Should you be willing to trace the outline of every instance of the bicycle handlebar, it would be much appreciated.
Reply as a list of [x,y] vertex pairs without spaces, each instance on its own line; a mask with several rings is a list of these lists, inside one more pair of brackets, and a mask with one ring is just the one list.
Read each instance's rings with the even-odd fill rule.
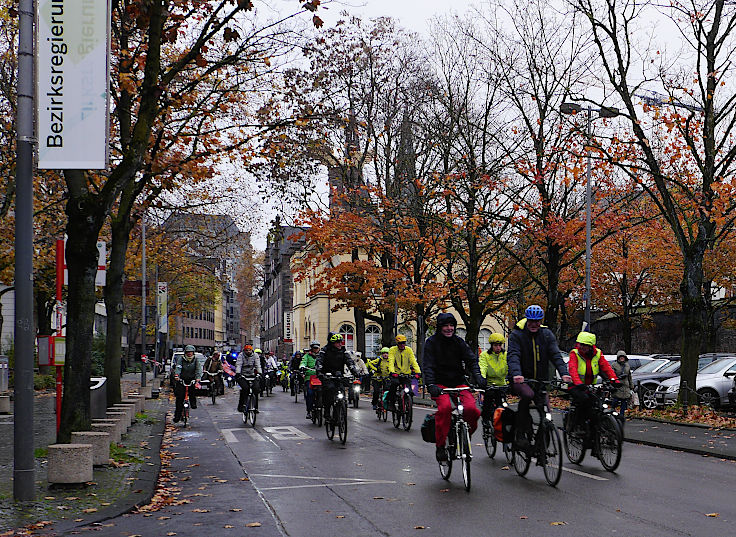
[[473,388],[468,386],[466,387],[448,388],[444,388],[442,389],[442,393],[447,393],[449,394],[455,392],[467,391],[469,390],[474,392],[477,391]]

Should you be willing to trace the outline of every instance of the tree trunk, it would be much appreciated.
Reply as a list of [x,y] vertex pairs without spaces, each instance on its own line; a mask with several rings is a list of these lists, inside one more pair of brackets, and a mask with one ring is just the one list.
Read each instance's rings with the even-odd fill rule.
[[112,242],[109,267],[107,273],[104,295],[107,316],[104,371],[107,378],[107,406],[119,403],[121,399],[121,385],[120,381],[121,361],[121,347],[124,309],[123,304],[123,282],[126,252],[128,247],[131,227],[129,218],[127,214],[121,219],[112,219]]
[[[681,404],[687,399],[690,404],[697,404],[697,397],[695,393],[698,358],[703,344],[703,333],[705,305],[702,293],[703,285],[703,255],[696,242],[694,246],[690,247],[683,257],[684,269],[680,289],[682,301],[682,340],[680,380],[680,388],[678,400]],[[685,382],[687,386],[688,390],[685,390]]]
[[361,352],[361,356],[365,357],[365,311],[354,307],[355,335],[354,333],[355,341],[355,351]]
[[37,290],[34,294],[34,298],[36,305],[37,331],[38,335],[52,335],[51,322],[51,318],[54,310],[55,300],[47,294]]
[[[104,211],[92,196],[85,193],[76,196],[72,192],[66,210],[68,216],[66,258],[69,283],[68,287],[66,341],[66,359],[64,367],[64,386],[60,428],[57,441],[61,443],[69,443],[73,431],[90,430],[90,398],[89,381],[91,373],[91,363],[95,302],[95,279],[98,261],[97,239],[104,219]],[[80,177],[84,172],[76,170],[67,170],[64,175]]]

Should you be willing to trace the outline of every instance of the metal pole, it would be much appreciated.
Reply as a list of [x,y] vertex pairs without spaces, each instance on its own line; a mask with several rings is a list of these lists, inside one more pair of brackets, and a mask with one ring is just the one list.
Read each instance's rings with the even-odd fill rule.
[[591,300],[592,296],[591,289],[591,234],[592,190],[592,174],[590,144],[592,141],[592,108],[587,108],[587,131],[588,145],[586,153],[587,162],[586,171],[586,260],[585,287],[585,311],[584,315],[585,325],[585,330],[590,330],[591,320]]
[[141,230],[142,252],[142,286],[141,293],[142,301],[141,306],[142,310],[141,325],[141,386],[146,387],[146,364],[142,359],[144,354],[146,354],[146,330],[147,326],[146,309],[146,250],[145,227],[145,213],[143,213],[141,217]]
[[155,345],[154,352],[153,375],[155,379],[157,376],[159,357],[159,344],[160,334],[159,330],[160,326],[160,314],[158,305],[159,303],[158,274],[158,265],[155,266],[155,287],[156,291],[155,298]]
[[34,95],[34,34],[35,0],[19,0],[19,11],[17,114],[15,238],[15,322],[14,335],[15,355],[14,378],[14,452],[13,487],[14,499],[22,501],[31,501],[35,499],[35,472],[33,427],[33,363],[34,353],[33,282],[33,191]]

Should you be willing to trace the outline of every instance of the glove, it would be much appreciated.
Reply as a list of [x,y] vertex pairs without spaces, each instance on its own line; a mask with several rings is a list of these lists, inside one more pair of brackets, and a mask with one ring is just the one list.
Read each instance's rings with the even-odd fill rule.
[[415,379],[418,379],[422,376],[418,373],[415,373],[414,376]]
[[487,385],[487,380],[481,376],[481,377],[476,378],[476,382],[479,388],[484,390],[487,388],[488,384]]
[[393,378],[398,378],[398,373],[392,373],[389,375]]
[[438,397],[442,394],[442,389],[438,386],[434,384],[432,384],[427,387],[428,391],[432,397]]
[[621,385],[621,384],[620,380],[616,379],[615,380],[611,380],[609,381],[612,385],[617,387]]

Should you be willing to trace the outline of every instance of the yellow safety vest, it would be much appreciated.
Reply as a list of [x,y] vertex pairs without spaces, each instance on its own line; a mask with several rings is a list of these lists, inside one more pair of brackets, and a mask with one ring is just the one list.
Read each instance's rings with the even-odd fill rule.
[[[596,349],[596,352],[591,362],[594,384],[600,382],[599,375],[599,361],[602,354],[600,349]],[[587,366],[587,361],[582,357],[580,355],[577,349],[573,349],[573,353],[577,356],[578,370],[578,374],[583,382],[585,377]]]

